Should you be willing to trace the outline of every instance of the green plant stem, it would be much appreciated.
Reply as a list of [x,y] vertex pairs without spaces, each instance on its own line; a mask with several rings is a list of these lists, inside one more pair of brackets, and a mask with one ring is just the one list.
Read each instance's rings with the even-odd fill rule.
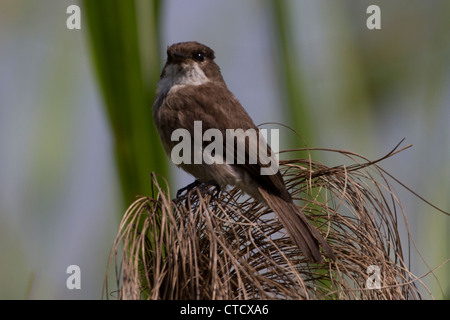
[[303,82],[301,75],[299,72],[298,55],[296,51],[292,35],[292,28],[289,14],[290,10],[287,1],[269,0],[269,9],[272,14],[273,24],[275,30],[277,54],[276,59],[278,64],[279,76],[281,83],[282,93],[285,103],[284,102],[285,109],[288,113],[289,124],[295,131],[299,133],[309,147],[314,143],[314,134],[308,109],[308,104],[305,97]]
[[[115,155],[125,203],[130,204],[137,195],[145,195],[151,193],[151,171],[166,175],[168,170],[167,161],[161,146],[152,118],[151,106],[160,69],[159,44],[156,25],[159,20],[159,2],[155,1],[152,10],[147,10],[145,14],[141,12],[137,16],[137,8],[140,4],[140,1],[103,0],[83,0],[84,10],[92,52],[92,56],[103,96],[105,109],[114,139]],[[146,65],[145,76],[143,72],[140,41],[146,39],[145,51],[154,59]],[[144,30],[139,34],[139,19],[146,19],[146,25],[150,24],[154,27],[148,32]]]

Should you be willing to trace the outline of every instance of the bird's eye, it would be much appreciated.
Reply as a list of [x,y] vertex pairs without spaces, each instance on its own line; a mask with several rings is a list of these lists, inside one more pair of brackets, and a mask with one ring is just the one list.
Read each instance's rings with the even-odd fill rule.
[[198,52],[194,54],[194,59],[198,61],[204,61],[205,57],[204,53],[202,52]]

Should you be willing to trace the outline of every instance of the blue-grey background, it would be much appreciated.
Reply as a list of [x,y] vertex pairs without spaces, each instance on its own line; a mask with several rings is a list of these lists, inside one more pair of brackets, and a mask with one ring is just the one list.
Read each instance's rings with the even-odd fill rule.
[[[9,299],[100,299],[108,254],[118,227],[119,212],[123,207],[113,155],[112,140],[90,57],[85,20],[81,30],[68,30],[66,8],[76,0],[0,0],[0,298]],[[300,0],[290,1],[296,52],[305,96],[316,131],[316,146],[351,150],[374,159],[384,155],[404,137],[414,147],[382,163],[383,167],[421,195],[446,211],[450,211],[450,7],[448,1],[353,1]],[[278,49],[266,1],[170,0],[164,2],[161,31],[164,45],[194,39],[212,47],[216,52],[217,61],[230,88],[257,123],[277,121],[289,124],[289,119],[283,113],[280,80],[275,69]],[[420,277],[450,257],[449,217],[432,209],[400,186],[396,185],[418,253],[412,248],[412,271]],[[448,264],[421,279],[437,299],[450,294],[450,269]],[[370,31],[366,27],[366,9],[371,3],[381,6],[382,29]],[[81,290],[68,290],[66,269],[71,263],[81,267]],[[176,171],[175,190],[192,180],[186,174]],[[342,158],[326,158],[327,164],[338,165]]]

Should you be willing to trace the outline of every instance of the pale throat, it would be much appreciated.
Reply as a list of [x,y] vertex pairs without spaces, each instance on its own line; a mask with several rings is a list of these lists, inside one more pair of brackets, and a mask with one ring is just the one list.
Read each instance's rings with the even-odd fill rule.
[[185,86],[192,85],[196,86],[204,84],[210,81],[200,66],[196,63],[191,64],[186,64],[183,66],[173,64],[167,65],[165,70],[164,77],[159,80],[157,88],[157,95],[165,95],[172,91],[177,90]]

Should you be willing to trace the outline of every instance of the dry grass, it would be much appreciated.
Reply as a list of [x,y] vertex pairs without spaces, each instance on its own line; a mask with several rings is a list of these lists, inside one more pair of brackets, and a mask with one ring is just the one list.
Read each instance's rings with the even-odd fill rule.
[[[159,191],[152,197],[139,197],[128,209],[123,219],[111,253],[108,269],[115,265],[118,290],[111,293],[105,284],[106,295],[122,299],[380,299],[423,299],[422,292],[429,292],[419,278],[413,275],[405,259],[398,228],[400,218],[407,227],[407,222],[400,202],[393,191],[387,175],[376,163],[401,151],[396,149],[375,163],[350,152],[323,149],[324,152],[338,152],[353,161],[349,166],[330,167],[310,160],[298,159],[280,162],[280,167],[289,190],[310,220],[318,228],[334,250],[338,260],[320,265],[308,263],[283,229],[273,212],[234,189],[221,192],[218,198],[212,199],[210,195],[194,190],[184,199],[170,200],[167,184],[162,188],[162,180],[153,175],[152,182]],[[369,289],[366,283],[369,276],[367,269],[370,265],[379,267],[381,278],[381,288]]]

